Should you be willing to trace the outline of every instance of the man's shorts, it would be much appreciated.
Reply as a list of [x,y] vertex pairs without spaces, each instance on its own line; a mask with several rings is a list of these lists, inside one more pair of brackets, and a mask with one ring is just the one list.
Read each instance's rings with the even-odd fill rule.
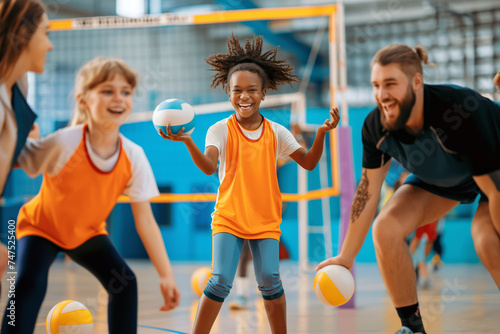
[[405,184],[409,184],[417,186],[427,191],[439,196],[457,201],[466,204],[473,203],[477,197],[477,195],[481,195],[480,196],[479,202],[487,202],[488,200],[486,196],[479,188],[476,184],[473,179],[463,184],[457,186],[449,187],[442,187],[430,184],[423,181],[413,174],[410,174],[405,181]]

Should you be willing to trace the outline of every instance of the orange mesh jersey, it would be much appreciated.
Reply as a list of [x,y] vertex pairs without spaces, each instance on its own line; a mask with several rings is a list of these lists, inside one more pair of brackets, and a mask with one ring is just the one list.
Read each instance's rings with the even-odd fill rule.
[[252,131],[243,130],[236,121],[235,117],[231,116],[227,119],[217,123],[208,131],[206,147],[212,145],[219,147],[219,158],[221,162],[219,175],[221,182],[212,222],[213,234],[225,232],[247,239],[255,239],[270,238],[279,240],[282,209],[282,201],[277,176],[277,161],[279,157],[290,154],[301,147],[288,130],[276,123],[264,119],[263,123],[259,129]]
[[[92,237],[107,233],[105,220],[115,205],[119,196],[125,193],[131,196],[132,201],[143,201],[158,195],[158,191],[151,168],[144,153],[141,148],[121,135],[119,150],[115,154],[115,162],[108,171],[101,170],[92,160],[85,134],[87,127],[80,126],[61,130],[39,142],[32,142],[28,144],[19,161],[29,174],[36,174],[42,170],[45,174],[39,194],[21,208],[18,218],[16,234],[18,239],[30,235],[40,236],[65,249],[71,249],[77,247]],[[41,158],[43,154],[55,159],[51,161]]]

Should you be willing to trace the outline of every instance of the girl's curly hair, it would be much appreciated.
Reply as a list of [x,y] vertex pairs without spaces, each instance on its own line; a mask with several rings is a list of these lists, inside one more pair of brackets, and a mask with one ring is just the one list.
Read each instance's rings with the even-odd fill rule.
[[277,90],[278,85],[295,82],[301,82],[297,75],[293,74],[293,66],[289,65],[285,60],[277,60],[276,56],[279,46],[262,54],[262,49],[263,41],[262,36],[257,36],[251,41],[245,38],[245,48],[243,49],[240,44],[237,36],[234,33],[228,37],[227,44],[228,52],[223,54],[220,53],[211,55],[204,60],[211,66],[211,70],[218,72],[209,77],[212,79],[211,87],[215,88],[220,85],[227,92],[230,78],[233,73],[237,71],[249,71],[258,74],[262,81],[262,88]]

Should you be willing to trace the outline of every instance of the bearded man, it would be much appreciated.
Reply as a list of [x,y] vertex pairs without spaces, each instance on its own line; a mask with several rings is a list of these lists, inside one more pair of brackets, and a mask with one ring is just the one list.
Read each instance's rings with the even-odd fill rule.
[[415,274],[410,254],[405,238],[417,228],[436,221],[460,203],[471,203],[480,195],[479,205],[472,222],[471,230],[476,252],[500,289],[500,106],[469,88],[447,85],[428,85],[423,82],[422,63],[429,64],[426,50],[419,46],[414,48],[404,45],[390,45],[378,51],[371,64],[371,81],[377,106],[366,118],[362,129],[363,155],[362,175],[351,208],[350,224],[342,247],[338,255],[322,262],[315,270],[331,264],[342,265],[350,269],[356,256],[360,250],[374,218],[382,184],[388,171],[391,158],[399,161],[411,174],[383,208],[375,220],[372,232],[378,264],[385,284],[402,323],[402,328],[395,333],[425,333],[418,305]]

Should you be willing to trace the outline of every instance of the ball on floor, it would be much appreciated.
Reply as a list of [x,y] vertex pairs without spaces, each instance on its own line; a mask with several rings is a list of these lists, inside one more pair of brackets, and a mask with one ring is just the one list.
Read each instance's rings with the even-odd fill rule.
[[318,271],[314,280],[314,291],[319,300],[326,305],[333,306],[339,306],[348,302],[354,293],[355,285],[354,279],[350,271],[345,267],[338,265],[329,265]]
[[211,269],[208,267],[201,267],[194,271],[191,277],[191,283],[193,291],[199,296],[201,296],[208,282],[208,281],[212,275],[211,273]]
[[93,327],[93,319],[91,313],[82,303],[71,300],[65,300],[55,305],[48,313],[45,324],[47,334],[91,334]]

